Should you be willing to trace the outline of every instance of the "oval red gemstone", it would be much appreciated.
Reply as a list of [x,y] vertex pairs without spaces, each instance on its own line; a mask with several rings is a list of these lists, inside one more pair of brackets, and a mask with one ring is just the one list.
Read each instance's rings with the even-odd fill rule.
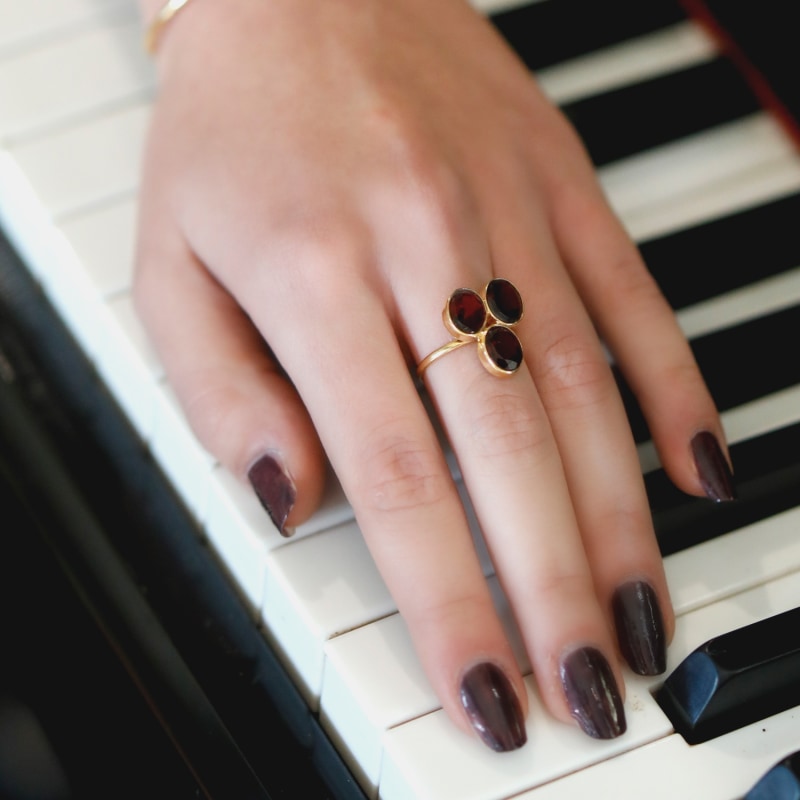
[[510,330],[501,326],[492,326],[486,333],[485,340],[486,352],[491,361],[500,369],[506,372],[515,372],[522,363],[522,346],[516,335]]
[[451,296],[448,303],[448,312],[451,322],[458,330],[468,334],[477,334],[483,327],[486,317],[486,310],[482,298],[475,292],[469,289],[457,289]]
[[521,297],[515,286],[509,281],[502,279],[494,279],[487,285],[486,294],[487,303],[491,313],[497,320],[506,324],[514,324],[521,318],[523,309]]

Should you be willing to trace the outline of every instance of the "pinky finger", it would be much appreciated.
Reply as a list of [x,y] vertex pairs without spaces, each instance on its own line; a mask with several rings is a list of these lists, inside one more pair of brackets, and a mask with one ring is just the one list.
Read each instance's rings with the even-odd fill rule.
[[562,230],[559,241],[577,288],[639,402],[664,466],[675,484],[688,493],[706,496],[715,501],[735,499],[735,489],[721,420],[687,341],[672,310],[639,256],[638,251],[602,199],[598,197],[578,209],[582,235],[577,238]]
[[246,314],[191,253],[181,246],[167,256],[142,253],[137,264],[135,291],[136,305],[163,363],[170,382],[192,428],[202,445],[234,474],[251,485],[266,512],[282,535],[290,535],[294,526],[308,518],[316,508],[325,482],[325,464],[322,448],[303,403]]

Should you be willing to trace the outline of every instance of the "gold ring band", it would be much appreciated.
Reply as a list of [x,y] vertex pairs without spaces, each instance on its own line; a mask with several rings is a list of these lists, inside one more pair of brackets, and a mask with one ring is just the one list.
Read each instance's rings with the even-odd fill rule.
[[497,377],[508,377],[514,374],[522,364],[523,356],[521,343],[511,328],[519,322],[523,314],[523,306],[520,294],[512,282],[502,279],[494,279],[488,283],[481,294],[470,289],[462,288],[456,290],[450,295],[442,313],[444,325],[453,338],[433,351],[420,361],[416,370],[418,378],[422,378],[428,367],[443,356],[467,344],[477,343],[480,362],[489,373]]
[[167,24],[190,0],[168,0],[157,13],[145,31],[144,44],[146,52],[151,55],[155,54],[158,43],[164,28]]
[[417,376],[421,378],[425,370],[433,363],[441,357],[452,351],[470,343],[469,340],[465,340],[453,339],[438,348],[432,352],[421,361],[417,367]]

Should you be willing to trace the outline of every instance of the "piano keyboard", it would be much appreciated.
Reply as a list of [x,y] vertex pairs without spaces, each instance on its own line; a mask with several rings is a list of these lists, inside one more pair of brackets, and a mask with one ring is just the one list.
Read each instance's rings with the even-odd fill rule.
[[[585,797],[740,799],[768,768],[800,748],[800,712],[793,709],[692,747],[676,732],[652,695],[663,680],[626,675],[629,731],[617,740],[595,741],[545,715],[530,679],[529,745],[499,756],[459,731],[446,719],[411,649],[406,629],[364,546],[352,513],[333,475],[320,511],[288,541],[277,534],[253,496],[196,444],[133,311],[130,293],[137,184],[142,146],[155,86],[153,69],[142,51],[140,26],[133,0],[0,0],[0,223],[195,518],[199,529],[349,766],[366,796],[386,800],[501,800],[507,797],[554,800]],[[720,57],[713,40],[669,3],[618,2],[621,8],[651,9],[625,39],[588,40],[562,60],[549,49],[521,52],[547,93],[571,115],[599,164],[600,180],[628,230],[655,262],[660,251],[666,283],[688,258],[716,270],[708,292],[691,294],[703,282],[691,268],[673,282],[680,323],[693,342],[732,335],[738,326],[793,311],[794,338],[747,343],[768,378],[765,391],[735,363],[722,369],[725,428],[733,445],[800,422],[800,363],[796,348],[800,299],[800,252],[792,252],[800,179],[800,156],[774,119],[754,105]],[[718,634],[800,605],[800,485],[796,480],[778,512],[730,525],[718,536],[670,550],[665,564],[679,625],[669,653],[669,671],[701,643]],[[507,0],[484,0],[480,5],[520,49],[537,30],[536,13],[559,25],[558,6],[576,7],[576,0],[546,0],[509,9]],[[725,250],[724,264],[697,231],[726,225],[733,232],[774,208],[776,233],[748,243],[751,274],[743,285],[736,249]],[[660,126],[631,126],[607,116],[606,108],[633,115],[651,91],[685,113],[669,141]],[[483,550],[486,571],[525,671],[529,667]],[[643,470],[657,478],[658,459],[643,435],[638,448]],[[572,31],[547,31],[545,39],[571,41]],[[771,248],[781,236],[787,241],[773,263]],[[724,110],[710,110],[716,97],[726,98]]]

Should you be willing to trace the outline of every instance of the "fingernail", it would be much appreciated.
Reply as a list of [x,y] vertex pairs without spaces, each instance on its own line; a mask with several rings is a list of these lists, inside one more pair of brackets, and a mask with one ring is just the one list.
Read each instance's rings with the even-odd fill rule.
[[471,724],[485,744],[493,750],[499,752],[511,751],[522,747],[527,739],[525,724],[519,700],[510,681],[498,666],[487,662],[472,667],[463,677],[460,690],[460,698]]
[[708,498],[716,502],[736,500],[736,494],[731,469],[715,436],[709,432],[701,432],[692,437],[691,448],[701,485]]
[[611,667],[598,649],[586,647],[572,652],[563,661],[561,667],[561,679],[572,715],[586,734],[596,739],[612,739],[624,733],[627,727],[622,700]]
[[273,456],[264,455],[252,465],[248,473],[248,478],[256,495],[278,530],[284,536],[290,536],[292,531],[285,528],[286,521],[294,505],[296,498],[296,489],[294,483],[284,468]]
[[649,676],[661,674],[666,668],[666,640],[662,613],[655,592],[649,584],[643,581],[625,583],[617,589],[612,600],[612,606],[620,648],[625,659],[635,673]]

